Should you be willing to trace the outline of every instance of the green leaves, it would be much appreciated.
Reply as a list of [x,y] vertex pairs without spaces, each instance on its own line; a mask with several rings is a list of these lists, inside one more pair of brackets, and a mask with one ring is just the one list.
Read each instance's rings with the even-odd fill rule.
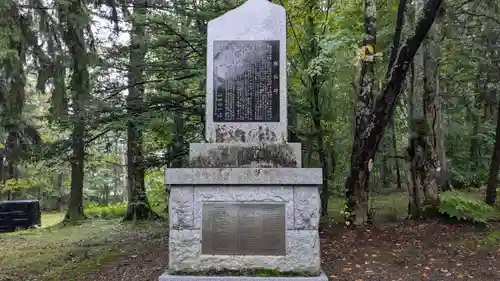
[[447,215],[458,220],[469,220],[474,222],[478,222],[485,223],[490,219],[492,219],[495,215],[495,209],[484,202],[480,200],[471,197],[467,194],[455,191],[448,191],[440,194],[439,199],[440,199],[439,212],[443,214]]

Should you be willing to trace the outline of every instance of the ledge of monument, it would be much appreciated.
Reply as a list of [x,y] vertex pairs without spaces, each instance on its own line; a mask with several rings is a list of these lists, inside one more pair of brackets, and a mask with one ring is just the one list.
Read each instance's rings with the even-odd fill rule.
[[191,143],[189,154],[190,163],[189,167],[196,168],[227,168],[231,167],[235,168],[242,167],[279,168],[299,168],[302,166],[301,161],[301,156],[302,152],[300,143],[276,143],[273,142],[269,143]]
[[322,185],[322,168],[167,168],[165,174],[165,184],[168,185],[257,185]]
[[322,270],[319,276],[288,277],[277,277],[269,276],[265,277],[251,276],[199,276],[177,275],[170,275],[167,271],[159,277],[159,281],[328,281],[328,278]]

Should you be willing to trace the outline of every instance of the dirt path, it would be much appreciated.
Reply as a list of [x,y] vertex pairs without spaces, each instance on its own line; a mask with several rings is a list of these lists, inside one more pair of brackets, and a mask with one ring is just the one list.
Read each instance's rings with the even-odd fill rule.
[[[449,225],[438,222],[418,223],[404,222],[357,230],[348,229],[337,225],[326,226],[321,233],[322,257],[322,266],[330,280],[355,281],[377,281],[386,280],[390,281],[437,280],[447,281],[456,280],[470,280],[489,281],[500,280],[500,236],[499,227],[487,230],[467,225]],[[100,270],[78,281],[156,281],[166,268],[168,263],[166,238],[158,238],[151,240],[140,240],[127,250],[127,257],[116,263],[104,265]]]
[[489,231],[468,225],[449,225],[438,222],[420,223],[405,222],[384,225],[378,228],[371,228],[359,230],[348,230],[342,227],[336,226],[327,227],[321,235],[322,239],[323,267],[329,276],[331,280],[375,281],[384,280],[400,280],[404,281],[417,280],[457,280],[462,279],[491,281],[500,279],[500,252],[498,252],[500,240],[500,232],[495,236],[490,235],[490,242],[485,237]]
[[84,278],[78,279],[78,281],[157,281],[159,276],[167,269],[168,263],[168,237],[147,239],[139,239],[133,244],[124,250],[124,258],[119,261],[104,265],[99,270]]

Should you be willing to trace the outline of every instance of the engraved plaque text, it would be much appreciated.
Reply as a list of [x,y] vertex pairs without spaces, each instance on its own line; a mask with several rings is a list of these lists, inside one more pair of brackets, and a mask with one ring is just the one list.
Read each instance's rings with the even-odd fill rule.
[[285,204],[227,203],[204,203],[202,214],[202,254],[221,255],[285,255],[286,251],[285,236]]
[[279,122],[279,80],[279,39],[270,41],[214,41],[213,50],[213,102],[214,106],[213,115],[214,122]]

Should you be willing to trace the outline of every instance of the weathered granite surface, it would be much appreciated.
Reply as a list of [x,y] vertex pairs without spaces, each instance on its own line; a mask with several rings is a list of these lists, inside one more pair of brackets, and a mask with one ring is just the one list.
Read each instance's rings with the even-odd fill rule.
[[[236,142],[281,142],[287,140],[287,74],[286,69],[287,65],[286,56],[286,16],[285,9],[281,6],[271,3],[266,0],[249,0],[239,7],[215,19],[209,21],[207,29],[207,73],[206,88],[207,92],[206,99],[206,136],[208,141],[221,143]],[[213,121],[214,101],[213,88],[214,46],[213,42],[221,40],[279,40],[280,46],[279,58],[280,86],[280,122],[237,122],[225,123]]]
[[319,224],[321,202],[318,188],[296,186],[294,189],[294,209],[295,223],[294,228],[299,230],[304,229],[315,230],[317,231]]
[[311,277],[258,277],[236,276],[189,276],[169,275],[167,272],[160,276],[159,281],[283,281],[287,280],[294,281],[328,281],[328,278],[323,271],[319,276]]
[[274,167],[272,168],[286,167],[301,168],[301,143],[191,143],[189,155],[190,157],[190,167],[197,168],[251,167]]
[[168,168],[165,173],[165,183],[168,185],[210,185],[221,184],[228,185],[232,184],[247,185],[318,185],[322,184],[322,168],[188,168],[172,169]]
[[286,205],[286,229],[299,229],[314,230],[318,228],[320,212],[320,202],[318,186],[255,186],[251,185],[243,186],[220,186],[214,185],[194,186],[187,186],[172,186],[170,193],[169,214],[170,212],[170,229],[200,229],[202,220],[202,207],[204,202],[284,202]]
[[170,197],[168,207],[169,207],[170,229],[192,229],[194,225],[194,209],[193,211],[194,206],[193,202],[194,202],[194,186],[184,186],[181,188],[172,188],[170,191]]
[[294,281],[328,281],[328,278],[323,271],[319,276],[311,277],[259,277],[237,276],[189,276],[169,275],[167,272],[160,276],[159,281],[283,281],[287,280]]
[[193,229],[201,229],[202,219],[202,209],[203,203],[208,202],[281,202],[285,203],[286,223],[286,229],[295,229],[294,195],[293,187],[275,186],[211,186],[199,187],[197,186],[194,190],[194,203],[193,212],[194,224]]
[[250,256],[228,255],[201,255],[201,230],[170,230],[169,259],[169,271],[190,271],[194,270],[201,271],[208,270],[213,268],[230,270],[253,269],[269,269],[283,271],[307,272],[316,274],[320,274],[320,258],[319,235],[317,230],[286,230],[286,256]]

